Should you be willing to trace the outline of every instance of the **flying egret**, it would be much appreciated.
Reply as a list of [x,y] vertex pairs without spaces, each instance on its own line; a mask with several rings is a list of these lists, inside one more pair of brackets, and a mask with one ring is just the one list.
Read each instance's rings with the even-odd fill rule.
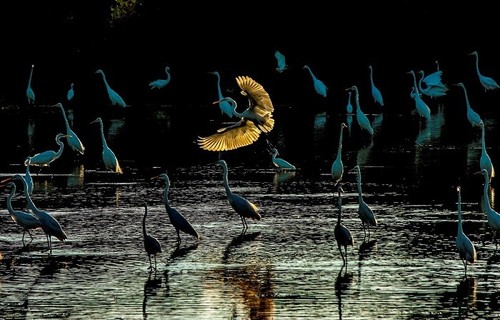
[[70,84],[70,88],[67,92],[67,101],[71,101],[74,97],[75,94],[74,89],[74,83],[72,83]]
[[341,180],[343,176],[344,170],[344,166],[342,160],[342,150],[343,134],[343,130],[348,126],[344,123],[341,123],[340,128],[339,140],[338,145],[337,154],[335,159],[331,167],[331,174],[333,179],[334,185],[334,187],[338,185],[338,184]]
[[276,70],[277,72],[281,73],[287,69],[288,69],[288,67],[286,63],[286,59],[285,57],[280,51],[276,50],[274,55],[277,61],[277,65]]
[[28,104],[33,104],[35,101],[35,95],[34,90],[33,90],[31,85],[33,72],[34,68],[34,64],[32,64],[31,67],[29,78],[26,91],[27,101],[28,99]]
[[354,90],[355,94],[356,113],[356,117],[358,124],[359,125],[361,129],[366,130],[372,137],[374,133],[374,131],[368,118],[362,110],[359,101],[359,94],[358,87],[354,85],[346,90]]
[[486,169],[482,169],[479,173],[483,175],[484,179],[483,200],[484,210],[486,211],[488,223],[493,232],[494,240],[495,245],[497,245],[497,234],[500,229],[500,214],[491,207],[489,196],[489,182],[490,178]]
[[27,184],[28,188],[28,193],[31,195],[33,192],[34,186],[33,179],[31,175],[30,168],[31,162],[31,158],[29,155],[25,160],[25,164],[26,168],[24,178]]
[[[205,137],[198,137],[197,142],[200,148],[210,151],[227,151],[232,150],[249,145],[257,141],[261,133],[268,133],[274,128],[274,120],[272,116],[274,108],[269,95],[261,85],[251,78],[247,76],[239,76],[235,78],[241,90],[241,94],[248,97],[249,103],[249,107],[241,113],[236,111],[237,105],[236,101],[228,96],[222,99],[229,102],[233,107],[233,114],[241,120],[230,126],[218,129],[216,133]],[[221,102],[217,101],[213,104]]]
[[[149,259],[149,270],[156,269],[157,263],[156,258],[157,254],[162,252],[162,248],[160,242],[153,236],[146,231],[146,219],[148,211],[146,202],[144,205],[145,210],[142,221],[142,226],[144,243],[144,247]],[[154,266],[153,268],[151,257],[152,255],[154,259]]]
[[255,204],[246,199],[239,195],[232,192],[229,185],[228,178],[228,167],[226,161],[221,159],[216,162],[218,164],[223,167],[223,183],[226,193],[228,202],[234,210],[240,217],[243,224],[243,230],[246,231],[248,227],[246,220],[246,218],[250,218],[256,220],[261,220],[260,208]]
[[168,85],[171,80],[170,68],[167,65],[164,70],[167,76],[167,78],[165,79],[158,79],[151,82],[149,84],[150,89],[160,89]]
[[370,226],[377,226],[378,223],[373,211],[367,204],[364,200],[363,197],[361,183],[361,175],[360,166],[356,165],[352,170],[356,171],[357,179],[358,203],[358,213],[361,220],[365,237],[366,239],[366,233],[368,229],[368,237],[370,234]]
[[[48,166],[62,155],[64,148],[64,143],[60,140],[63,138],[67,138],[70,136],[66,134],[60,133],[56,135],[55,140],[59,147],[58,151],[50,150],[44,151],[36,154],[30,157],[30,164],[33,166],[37,166],[41,167]],[[27,165],[26,159],[25,161],[24,165]]]
[[62,104],[63,103],[58,103],[54,105],[54,107],[58,107],[61,111],[65,123],[66,131],[67,136],[68,134],[67,140],[66,140],[70,148],[74,151],[82,155],[84,154],[85,148],[83,144],[76,134],[71,128],[64,108]]
[[477,256],[476,251],[474,245],[467,235],[464,233],[462,225],[461,197],[461,188],[457,186],[458,198],[458,207],[457,211],[458,217],[458,226],[456,240],[456,246],[458,250],[459,256],[464,266],[465,272],[465,278],[467,275],[467,263],[473,264],[477,260]]
[[346,107],[346,113],[348,114],[352,114],[353,112],[353,107],[351,101],[352,91],[348,91],[348,97]]
[[209,73],[215,75],[217,79],[217,87],[218,103],[221,113],[226,115],[230,118],[234,117],[233,111],[233,107],[229,101],[225,100],[224,101],[224,97],[222,93],[221,84],[220,85],[221,80],[220,75],[218,71],[209,72]]
[[480,169],[486,169],[491,183],[492,178],[496,177],[495,176],[495,172],[493,164],[491,159],[488,153],[487,154],[485,139],[485,131],[484,122],[481,122],[480,125],[482,133],[481,136],[481,147],[482,149],[480,159]]
[[196,238],[196,239],[200,239],[200,235],[189,221],[175,208],[170,206],[169,198],[168,196],[170,188],[170,179],[166,173],[163,173],[157,176],[151,178],[154,179],[160,179],[164,181],[165,185],[163,195],[163,201],[171,223],[174,227],[176,231],[177,235],[177,241],[179,242],[181,241],[180,232],[181,231],[186,234],[190,235]]
[[[338,195],[338,219],[336,225],[334,229],[334,235],[337,243],[338,249],[343,260],[343,266],[347,265],[347,246],[349,245],[353,246],[354,242],[350,230],[342,224],[341,220],[342,212],[342,194],[343,190],[339,183],[337,187]],[[345,253],[345,255],[342,250],[343,246]]]
[[30,230],[36,229],[41,227],[41,224],[37,217],[27,212],[22,211],[14,210],[12,204],[12,199],[16,193],[16,187],[15,183],[11,181],[7,183],[7,186],[10,187],[11,191],[7,198],[7,209],[13,221],[17,223],[18,225],[22,227],[23,233],[22,237],[23,247],[25,244],[24,239],[26,231],[29,235],[31,240],[28,244],[32,242],[33,238],[32,234],[31,234]]
[[289,162],[284,159],[280,157],[278,157],[279,153],[277,149],[278,148],[273,147],[271,150],[272,154],[272,162],[276,168],[278,168],[282,170],[296,170],[296,166],[295,166]]
[[477,112],[473,110],[473,109],[470,104],[467,92],[465,85],[461,82],[458,83],[454,85],[461,87],[463,90],[465,99],[466,107],[466,112],[467,118],[469,122],[473,127],[478,126],[480,126],[483,121]]
[[381,106],[385,106],[384,105],[383,97],[380,91],[376,86],[374,83],[373,74],[373,69],[372,65],[369,65],[370,75],[371,92],[374,99],[375,103],[377,103]]
[[478,53],[477,51],[473,51],[468,55],[473,55],[475,56],[475,60],[476,72],[478,76],[479,80],[485,91],[498,89],[500,86],[493,78],[486,76],[482,74],[481,73],[479,69],[479,58]]
[[406,73],[412,74],[414,85],[412,89],[412,93],[409,95],[414,99],[415,103],[415,106],[418,113],[421,117],[426,119],[428,121],[432,120],[431,119],[431,111],[429,107],[423,100],[419,91],[415,73],[412,69]]
[[94,120],[90,123],[97,123],[100,125],[100,129],[102,144],[102,159],[106,169],[114,172],[120,174],[124,173],[123,172],[118,160],[115,154],[108,145],[105,136],[104,132],[102,119],[99,117]]
[[[448,87],[441,82],[440,78],[438,79],[429,78],[425,77],[425,73],[423,70],[419,70],[419,73],[421,76],[418,82],[418,87],[421,93],[426,95],[432,98],[441,97],[447,95]],[[438,71],[435,73],[442,73],[442,71]],[[425,87],[424,89],[423,83],[425,83]],[[426,80],[428,81],[423,81]]]
[[303,68],[308,70],[312,79],[314,88],[317,94],[321,95],[322,97],[326,97],[327,95],[328,88],[327,87],[322,81],[315,76],[311,69],[308,65],[304,65]]
[[108,94],[110,100],[112,104],[113,105],[117,105],[123,107],[127,107],[127,105],[121,96],[115,91],[111,88],[106,79],[105,73],[100,69],[99,69],[94,73],[98,73],[102,75],[102,78]]

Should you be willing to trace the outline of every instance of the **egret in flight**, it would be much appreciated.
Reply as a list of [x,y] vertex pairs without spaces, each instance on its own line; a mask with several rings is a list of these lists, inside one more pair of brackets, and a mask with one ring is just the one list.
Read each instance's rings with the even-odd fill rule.
[[34,68],[34,66],[32,63],[31,68],[29,78],[26,91],[27,101],[28,99],[28,104],[33,104],[35,101],[35,95],[34,90],[33,90],[31,85],[33,72]]
[[94,120],[90,123],[98,123],[100,127],[101,138],[102,142],[102,159],[106,169],[119,174],[122,174],[123,172],[118,160],[115,154],[108,145],[105,136],[104,132],[102,119],[99,117]]
[[[341,220],[342,212],[342,194],[343,190],[341,186],[337,184],[338,198],[338,219],[336,225],[334,229],[334,235],[337,243],[338,249],[343,260],[343,266],[347,265],[347,245],[353,246],[354,242],[350,230],[342,224]],[[345,253],[345,255],[342,250],[343,246]]]
[[70,86],[69,90],[67,92],[67,101],[71,101],[74,97],[75,93],[74,90],[74,83],[71,83]]
[[477,260],[477,256],[476,251],[474,245],[467,235],[464,233],[462,225],[461,197],[461,188],[457,186],[458,198],[458,207],[457,211],[458,215],[458,226],[456,240],[456,245],[459,255],[460,259],[461,259],[464,266],[465,272],[465,278],[467,275],[467,263],[473,264]]
[[279,153],[277,149],[278,148],[273,147],[271,150],[272,154],[272,162],[276,168],[278,168],[285,171],[288,170],[296,170],[296,166],[292,164],[286,160],[280,157],[278,157]]
[[[59,147],[58,151],[50,150],[44,151],[36,154],[30,157],[30,164],[34,166],[45,167],[43,166],[48,166],[62,155],[64,148],[64,144],[61,139],[70,137],[66,134],[60,133],[56,135],[55,140]],[[25,159],[25,165],[27,165],[27,161]]]
[[[142,226],[144,242],[144,247],[149,259],[149,269],[151,270],[156,269],[157,264],[156,259],[157,254],[162,253],[162,248],[160,242],[153,236],[146,231],[146,219],[148,211],[146,202],[144,205],[145,210],[142,221]],[[154,260],[154,268],[152,263],[151,256],[153,256]]]
[[487,216],[487,220],[489,225],[492,230],[494,237],[494,242],[497,246],[497,234],[500,229],[500,214],[491,207],[489,196],[489,184],[490,178],[486,169],[482,169],[479,173],[483,175],[484,179],[483,199],[483,203]]
[[370,64],[369,66],[370,74],[371,92],[374,99],[375,103],[377,103],[381,106],[385,106],[384,105],[383,97],[380,91],[376,86],[374,83],[373,74],[373,68]]
[[104,70],[99,69],[94,73],[97,73],[101,74],[102,78],[108,94],[110,100],[112,104],[113,105],[117,105],[123,107],[127,107],[126,103],[125,102],[121,96],[115,91],[111,88],[106,79],[106,77],[103,71]]
[[234,114],[233,113],[234,106],[228,101],[223,99],[225,98],[222,93],[221,84],[221,80],[220,75],[218,71],[209,72],[209,73],[215,75],[217,79],[217,89],[218,103],[221,113],[224,114],[230,118],[233,118]]
[[303,68],[304,69],[308,70],[312,79],[314,88],[316,93],[321,96],[326,98],[328,89],[327,86],[321,80],[317,78],[311,69],[308,65],[304,65]]
[[67,140],[68,146],[74,151],[82,155],[84,154],[85,148],[83,144],[76,134],[71,128],[64,108],[62,104],[63,103],[58,103],[54,105],[54,107],[58,107],[61,111],[65,123],[66,131],[67,136],[68,134]]
[[288,67],[286,63],[286,59],[285,57],[280,51],[276,50],[274,55],[277,61],[277,65],[276,70],[277,72],[281,73],[287,69]]
[[167,75],[166,79],[158,79],[151,82],[149,84],[150,89],[159,89],[163,88],[168,85],[171,80],[170,68],[167,65],[165,68],[166,77]]
[[354,90],[355,95],[356,113],[356,117],[358,124],[359,125],[361,129],[366,130],[372,137],[374,133],[374,132],[373,128],[368,118],[362,110],[359,101],[359,92],[357,86],[355,86],[355,85],[350,88],[346,90]]
[[340,128],[339,140],[338,145],[336,158],[332,164],[331,169],[331,174],[333,179],[334,185],[334,187],[338,185],[338,184],[341,180],[343,176],[344,170],[344,166],[342,160],[342,150],[343,134],[343,130],[348,126],[344,123],[341,123]]
[[361,220],[365,237],[366,239],[366,233],[368,229],[368,237],[370,233],[370,226],[377,226],[377,220],[372,209],[368,205],[364,200],[363,197],[361,183],[361,177],[360,166],[356,165],[352,170],[356,171],[357,179],[358,203],[358,213]]
[[190,222],[175,208],[170,205],[168,194],[170,189],[170,179],[166,173],[163,173],[157,176],[151,178],[154,179],[160,179],[164,181],[165,185],[163,193],[163,200],[169,219],[171,223],[174,227],[176,231],[177,235],[177,241],[179,242],[181,241],[180,232],[181,231],[186,234],[190,235],[196,238],[196,239],[200,239],[200,235]]
[[467,118],[469,122],[473,127],[478,126],[480,126],[483,121],[477,112],[473,110],[473,109],[470,104],[467,92],[465,85],[461,82],[458,83],[454,85],[461,87],[463,90],[465,99],[466,107],[466,112]]
[[474,55],[475,57],[475,62],[476,72],[478,76],[479,80],[485,91],[498,89],[500,86],[493,78],[481,74],[479,67],[479,59],[478,52],[474,51],[469,54],[470,55]]

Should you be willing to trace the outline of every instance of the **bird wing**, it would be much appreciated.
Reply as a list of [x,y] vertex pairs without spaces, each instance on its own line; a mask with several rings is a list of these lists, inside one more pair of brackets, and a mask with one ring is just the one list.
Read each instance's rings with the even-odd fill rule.
[[230,126],[218,129],[216,133],[206,137],[198,137],[198,145],[203,149],[209,151],[227,151],[232,150],[249,145],[258,140],[261,131],[257,128],[253,122],[245,119],[243,119],[238,122]]
[[443,85],[442,81],[442,77],[443,71],[441,70],[439,70],[424,77],[422,81],[428,86],[441,86]]
[[256,114],[263,115],[274,112],[274,108],[271,100],[269,95],[262,85],[258,83],[250,77],[246,76],[237,76],[236,80],[241,90],[243,95],[247,95],[253,103],[249,106]]

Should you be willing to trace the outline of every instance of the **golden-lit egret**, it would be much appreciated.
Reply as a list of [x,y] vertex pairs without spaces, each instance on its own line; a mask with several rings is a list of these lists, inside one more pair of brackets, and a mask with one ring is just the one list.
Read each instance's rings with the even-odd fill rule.
[[372,137],[374,133],[374,131],[371,124],[369,119],[368,118],[362,110],[359,101],[359,94],[358,87],[354,85],[350,88],[346,90],[354,90],[355,94],[356,114],[356,116],[357,122],[361,129],[366,130]]
[[112,104],[113,105],[117,105],[123,107],[127,107],[127,105],[121,96],[115,91],[111,88],[106,79],[105,73],[100,69],[99,69],[94,73],[98,73],[102,75],[102,78],[108,94],[110,100]]
[[474,51],[469,54],[470,55],[474,55],[475,57],[475,62],[476,72],[478,76],[479,80],[485,91],[490,90],[494,90],[500,88],[500,85],[492,78],[481,74],[479,67],[479,59],[478,52]]
[[74,83],[71,83],[70,86],[70,88],[68,89],[66,97],[67,97],[67,101],[69,101],[73,99],[75,94],[74,89]]
[[164,70],[165,70],[166,76],[167,76],[166,79],[158,79],[150,82],[149,85],[150,89],[160,89],[168,85],[171,80],[170,68],[167,65]]
[[67,140],[68,145],[73,151],[77,152],[82,155],[84,154],[85,148],[83,144],[76,134],[71,128],[68,121],[65,110],[62,104],[63,103],[58,103],[53,106],[60,108],[65,124],[66,129],[66,133],[68,136],[66,142]]
[[228,167],[226,161],[221,159],[216,162],[218,164],[223,167],[223,183],[226,193],[228,202],[234,210],[240,217],[243,224],[243,230],[246,230],[248,227],[246,220],[246,218],[257,220],[261,220],[260,208],[255,204],[246,199],[239,195],[232,192],[229,185],[228,178]]
[[24,240],[26,231],[30,237],[30,243],[33,239],[32,235],[30,230],[40,228],[41,224],[37,217],[30,213],[22,211],[14,210],[12,204],[12,199],[16,193],[16,187],[15,183],[11,181],[7,183],[7,186],[10,187],[11,191],[7,198],[7,209],[13,221],[17,223],[18,225],[22,227],[23,233],[22,238],[23,246],[25,245]]
[[460,259],[461,259],[465,269],[465,276],[467,276],[467,263],[473,264],[477,259],[477,254],[474,245],[467,235],[464,233],[462,225],[461,197],[461,188],[457,186],[458,198],[458,204],[457,208],[458,218],[458,226],[456,240],[456,247],[457,247]]
[[352,91],[349,90],[348,93],[348,97],[346,107],[346,113],[348,114],[352,114],[353,112],[353,107],[351,101]]
[[377,226],[378,223],[373,211],[367,204],[364,200],[363,197],[361,183],[361,175],[360,166],[356,165],[352,170],[356,171],[357,179],[358,203],[358,213],[361,220],[364,232],[366,239],[366,233],[368,229],[368,237],[370,234],[370,226]]
[[[149,270],[156,269],[157,263],[156,258],[157,254],[162,252],[162,248],[160,242],[153,236],[146,231],[146,219],[148,211],[147,205],[145,202],[144,207],[145,210],[142,221],[142,226],[144,243],[144,247],[149,259]],[[153,256],[154,260],[154,268],[152,263],[151,256]]]
[[494,236],[494,240],[495,246],[497,243],[497,234],[500,229],[500,214],[491,207],[489,196],[489,184],[490,178],[486,169],[482,169],[479,173],[483,175],[484,179],[483,200],[483,205],[487,215],[487,220],[489,225],[492,230]]
[[338,184],[341,180],[343,176],[344,170],[344,166],[342,160],[342,150],[343,134],[343,130],[348,126],[344,123],[341,123],[340,127],[340,131],[337,152],[336,157],[332,164],[331,169],[331,173],[334,184],[334,187],[338,185]]
[[383,96],[382,96],[381,92],[376,86],[374,82],[373,75],[373,69],[372,65],[369,65],[370,75],[371,93],[373,97],[375,102],[379,104],[380,106],[384,106]]
[[285,57],[280,51],[276,50],[274,55],[277,61],[277,65],[276,70],[277,72],[281,73],[287,69],[288,67],[286,63],[286,59]]
[[[334,229],[334,235],[337,243],[338,249],[343,260],[343,265],[347,265],[347,245],[353,246],[354,242],[350,230],[342,224],[341,220],[342,212],[342,194],[343,190],[341,186],[337,184],[338,198],[338,219],[336,225]],[[342,250],[342,246],[344,248],[345,254]]]
[[481,136],[481,147],[482,149],[480,159],[480,170],[485,169],[487,170],[490,181],[495,177],[495,172],[493,164],[491,159],[488,153],[487,154],[485,139],[485,127],[484,122],[481,122],[480,125],[482,133]]
[[27,184],[28,188],[28,193],[31,195],[33,192],[34,186],[33,179],[31,175],[30,169],[31,161],[31,157],[29,156],[25,159],[25,163],[24,161],[26,168],[24,178]]
[[[419,70],[419,73],[421,76],[418,82],[418,86],[420,92],[432,98],[441,97],[447,95],[448,87],[441,82],[441,78],[436,76],[442,73],[442,71],[438,71],[430,75],[437,75],[431,78],[425,76],[425,72],[423,70]],[[426,83],[424,88],[423,83]]]
[[99,117],[94,120],[90,123],[98,123],[100,127],[101,138],[102,142],[102,159],[106,169],[114,172],[120,174],[124,173],[123,172],[118,160],[115,154],[108,145],[105,137],[102,119]]
[[196,238],[196,239],[200,239],[200,235],[189,221],[175,208],[170,205],[168,194],[170,189],[170,179],[166,173],[163,173],[157,176],[151,178],[154,179],[160,179],[164,181],[165,185],[163,193],[163,201],[168,215],[171,223],[174,227],[176,231],[177,235],[177,241],[179,242],[181,241],[180,232],[181,231],[186,234],[190,235]]
[[[272,116],[274,108],[269,95],[261,85],[251,78],[247,76],[237,76],[236,80],[241,90],[241,94],[248,97],[249,103],[249,107],[241,113],[236,111],[237,105],[236,101],[228,96],[222,99],[232,104],[233,108],[233,114],[241,120],[230,126],[218,129],[216,133],[205,137],[198,137],[197,143],[201,149],[212,151],[227,151],[232,150],[249,145],[257,141],[261,133],[268,133],[274,128],[274,120]],[[214,104],[220,102],[216,101]]]
[[322,97],[326,97],[327,95],[328,88],[327,87],[321,80],[317,78],[311,69],[308,65],[304,65],[303,68],[308,70],[312,79],[314,88],[316,93],[322,96]]
[[[63,138],[67,138],[70,136],[62,133],[56,134],[55,140],[59,147],[58,151],[50,150],[44,151],[36,154],[30,157],[30,164],[33,166],[38,166],[42,167],[44,166],[48,166],[62,155],[64,148],[64,143],[60,140]],[[25,166],[27,164],[25,160]]]
[[466,112],[467,118],[470,123],[473,127],[478,126],[483,122],[481,118],[477,112],[473,110],[473,109],[470,104],[467,92],[465,85],[461,82],[458,83],[454,85],[461,87],[463,90],[465,99],[466,107]]
[[232,106],[230,102],[226,100],[224,100],[224,97],[222,93],[221,84],[221,80],[220,75],[218,71],[209,72],[209,73],[215,75],[217,79],[217,88],[218,104],[221,111],[221,114],[224,114],[231,118],[234,116],[233,112],[234,106]]
[[34,67],[33,63],[31,66],[31,68],[29,78],[26,91],[27,101],[28,99],[28,104],[33,104],[35,101],[35,94],[31,84],[32,83],[32,79]]
[[276,168],[278,168],[282,170],[296,170],[296,166],[295,166],[286,160],[280,157],[278,157],[279,153],[277,149],[278,148],[273,147],[271,150],[272,154],[272,162]]
[[415,73],[412,69],[408,73],[412,75],[413,79],[414,85],[412,89],[412,93],[410,95],[414,100],[416,109],[419,115],[429,121],[431,120],[431,111],[428,105],[424,102],[418,89],[419,88],[417,82]]

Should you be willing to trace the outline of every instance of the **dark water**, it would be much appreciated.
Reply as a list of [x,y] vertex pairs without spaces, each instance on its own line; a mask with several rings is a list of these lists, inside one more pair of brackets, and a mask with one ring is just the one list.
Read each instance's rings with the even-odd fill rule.
[[[275,118],[279,120],[269,140],[279,148],[280,155],[300,168],[296,173],[280,173],[273,168],[263,140],[243,149],[222,154],[229,166],[229,180],[233,191],[257,203],[262,209],[262,220],[249,222],[249,229],[243,234],[241,222],[226,201],[220,168],[211,163],[220,155],[200,150],[194,142],[197,136],[210,132],[219,126],[220,117],[201,107],[151,106],[103,115],[108,143],[118,156],[125,171],[121,176],[103,171],[98,127],[89,123],[94,117],[76,113],[72,125],[87,149],[84,157],[77,157],[67,150],[51,167],[31,170],[35,183],[33,200],[38,207],[54,214],[68,234],[67,242],[54,241],[52,256],[47,254],[45,237],[40,230],[33,232],[35,241],[23,249],[20,229],[9,217],[4,203],[0,226],[0,318],[11,319],[147,319],[288,319],[292,318],[367,319],[495,319],[500,316],[500,254],[496,250],[486,218],[479,204],[483,188],[483,177],[477,174],[481,150],[480,129],[470,127],[466,120],[463,104],[430,104],[433,111],[430,123],[419,120],[415,114],[369,114],[376,132],[372,140],[359,130],[356,121],[336,112],[303,113],[291,106],[278,106]],[[3,152],[0,170],[2,177],[24,172],[23,157],[39,151],[55,148],[54,135],[65,129],[59,111],[34,107],[28,113],[15,108],[2,110],[0,133]],[[343,181],[343,223],[354,236],[354,247],[348,247],[348,266],[343,268],[333,233],[338,211],[329,171],[337,150],[341,120],[350,126],[344,132],[343,159],[346,170]],[[168,220],[162,200],[163,184],[149,179],[167,169],[171,180],[170,202],[191,221],[202,237],[199,241],[186,236],[178,246],[175,231]],[[476,246],[478,261],[469,267],[467,280],[455,246],[457,226],[457,185],[461,185],[464,229]],[[364,200],[373,208],[379,223],[366,239],[357,213],[356,175],[347,171],[356,164],[361,166]],[[158,270],[150,274],[142,240],[141,222],[145,203],[149,206],[148,229],[162,244],[163,252],[157,256]],[[485,112],[487,150],[495,165],[499,156],[498,123],[494,114]],[[14,198],[14,208],[21,209],[25,204],[24,196]],[[498,207],[494,181],[491,194],[494,207]]]

